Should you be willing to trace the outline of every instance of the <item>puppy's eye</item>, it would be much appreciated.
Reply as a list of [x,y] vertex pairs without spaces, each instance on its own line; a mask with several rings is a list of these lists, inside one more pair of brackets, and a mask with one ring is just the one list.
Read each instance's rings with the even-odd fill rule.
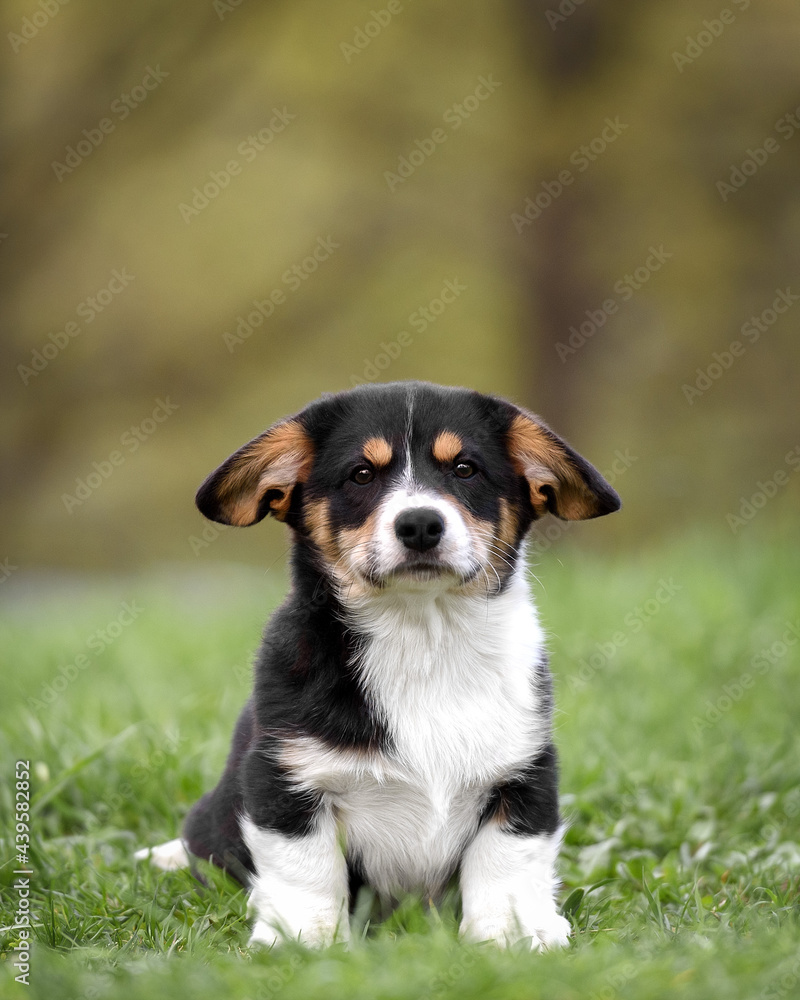
[[360,485],[365,485],[371,482],[374,478],[374,472],[369,466],[360,466],[354,470],[350,477],[352,481]]
[[464,479],[468,479],[475,475],[477,471],[476,467],[472,462],[466,461],[458,461],[454,467],[454,474],[459,478]]

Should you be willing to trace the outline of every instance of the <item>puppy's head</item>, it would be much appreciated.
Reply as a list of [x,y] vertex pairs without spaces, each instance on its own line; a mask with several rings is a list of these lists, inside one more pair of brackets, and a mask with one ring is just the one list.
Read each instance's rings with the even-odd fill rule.
[[418,590],[466,589],[499,592],[514,571],[522,539],[533,521],[547,512],[568,520],[593,518],[619,509],[620,498],[599,473],[536,417],[503,400],[468,390],[415,382],[365,386],[320,399],[290,419],[279,422],[233,454],[202,484],[197,495],[197,507],[212,520],[244,527],[270,514],[288,523],[311,550],[319,569],[347,596],[395,588]]

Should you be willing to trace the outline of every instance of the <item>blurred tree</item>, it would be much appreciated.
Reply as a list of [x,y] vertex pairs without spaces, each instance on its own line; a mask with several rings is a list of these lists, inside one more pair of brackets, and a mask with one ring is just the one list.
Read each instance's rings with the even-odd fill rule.
[[[622,486],[628,514],[603,537],[633,537],[672,524],[676,508],[718,524],[752,482],[778,468],[796,436],[797,319],[792,308],[746,348],[746,353],[692,403],[683,392],[798,273],[800,137],[787,117],[800,105],[795,69],[800,23],[790,0],[734,1],[723,25],[719,5],[635,3],[630,0],[404,4],[396,11],[363,3],[238,5],[144,2],[113,10],[97,1],[63,8],[2,63],[0,232],[0,315],[4,330],[0,499],[16,562],[118,566],[160,557],[195,558],[188,539],[203,528],[190,495],[212,464],[266,424],[317,395],[364,380],[423,377],[507,394],[537,410],[603,467],[620,449],[637,457]],[[63,499],[116,449],[126,459],[85,502],[68,512]],[[136,279],[89,323],[77,311],[125,267]],[[133,453],[120,443],[168,395],[175,413]],[[619,308],[567,357],[556,346],[611,297]],[[779,147],[724,201],[717,186],[772,137]],[[228,533],[201,557],[256,559],[251,537]],[[106,118],[114,126],[67,175],[53,168]],[[626,124],[625,131],[583,169],[579,149],[601,133],[608,119]],[[665,262],[628,297],[614,289],[650,257],[661,246]],[[111,109],[141,84],[150,66],[164,79],[123,118]],[[286,128],[249,159],[241,150],[278,113],[288,115]],[[551,202],[518,232],[512,221],[548,184]],[[446,280],[465,286],[457,301],[435,317],[430,310]],[[7,31],[18,32],[32,11],[26,0],[5,7]],[[326,261],[304,264],[320,238],[338,244]],[[283,302],[266,318],[256,305],[283,291]],[[46,350],[45,367],[26,379],[19,373]],[[258,535],[275,555],[283,544],[274,532]],[[187,220],[178,207],[194,199],[203,207]],[[285,276],[302,272],[295,292]]]
[[[521,50],[518,59],[528,72],[528,85],[541,110],[537,134],[548,138],[530,144],[528,190],[539,213],[534,224],[519,229],[525,265],[524,287],[529,291],[528,305],[522,328],[522,350],[528,374],[525,391],[554,425],[568,435],[580,426],[583,417],[579,405],[579,380],[554,349],[555,342],[568,340],[570,328],[580,324],[583,316],[575,306],[603,299],[603,291],[582,242],[586,226],[579,224],[594,214],[597,200],[614,196],[599,184],[575,185],[575,167],[571,157],[576,148],[568,145],[574,129],[564,129],[563,121],[574,116],[575,107],[595,106],[581,99],[629,55],[624,49],[637,30],[636,18],[641,14],[642,3],[584,0],[584,4],[516,1],[519,30],[513,34]],[[599,122],[582,115],[581,124],[596,131]],[[564,170],[570,173],[569,190],[557,179]],[[586,132],[587,141],[595,134]]]

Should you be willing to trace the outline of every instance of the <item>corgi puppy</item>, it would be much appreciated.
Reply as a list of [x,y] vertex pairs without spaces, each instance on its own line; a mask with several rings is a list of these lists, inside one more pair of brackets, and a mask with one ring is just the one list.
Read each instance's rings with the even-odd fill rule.
[[556,861],[561,838],[550,680],[542,632],[524,575],[524,540],[531,523],[548,512],[567,520],[596,518],[619,509],[619,496],[594,468],[534,415],[498,397],[420,382],[366,385],[324,397],[266,430],[231,455],[204,481],[195,498],[200,511],[213,521],[246,528],[270,515],[288,525],[293,539],[291,591],[269,622],[255,663],[254,689],[236,724],[229,756],[219,784],[194,804],[179,840],[140,853],[165,869],[190,863],[191,856],[214,861],[249,887],[254,920],[251,942],[272,945],[284,934],[318,947],[348,937],[349,904],[361,883],[393,900],[410,891],[436,898],[455,875],[461,887],[463,935],[504,945],[524,939],[535,949],[566,944],[570,925],[556,908]]

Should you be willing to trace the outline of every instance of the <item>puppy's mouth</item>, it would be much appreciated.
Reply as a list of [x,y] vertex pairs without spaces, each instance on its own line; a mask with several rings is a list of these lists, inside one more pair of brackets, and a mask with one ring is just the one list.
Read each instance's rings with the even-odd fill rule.
[[373,585],[381,588],[395,583],[425,584],[448,579],[462,585],[472,580],[481,571],[479,566],[471,567],[466,571],[441,560],[421,557],[410,557],[383,573],[375,573],[371,575],[370,581]]
[[453,569],[438,561],[422,559],[408,559],[390,571],[389,576],[410,576],[422,578],[433,577],[437,577],[447,573],[454,573]]

